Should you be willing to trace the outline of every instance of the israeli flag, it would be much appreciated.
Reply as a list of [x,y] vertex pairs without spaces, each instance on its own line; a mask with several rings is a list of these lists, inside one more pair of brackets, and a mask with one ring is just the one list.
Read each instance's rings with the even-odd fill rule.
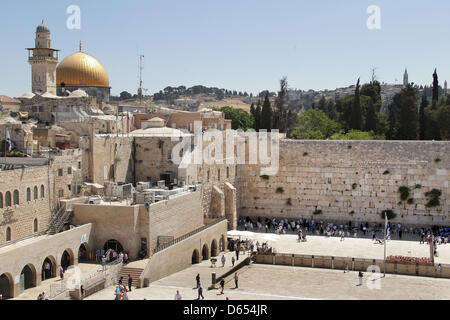
[[6,129],[6,142],[8,143],[9,147],[8,146],[8,151],[11,152],[12,148],[12,142],[9,131],[10,130]]

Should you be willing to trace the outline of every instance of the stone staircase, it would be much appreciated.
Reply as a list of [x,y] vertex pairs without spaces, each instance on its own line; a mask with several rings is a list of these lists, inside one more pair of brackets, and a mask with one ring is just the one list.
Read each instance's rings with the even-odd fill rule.
[[123,277],[123,285],[124,285],[128,288],[128,275],[132,275],[131,276],[133,280],[132,287],[136,287],[139,283],[139,279],[145,268],[129,267],[124,266],[119,273],[116,284],[117,283],[118,284],[121,277]]
[[65,225],[70,222],[74,215],[73,211],[69,211],[64,209],[65,208],[62,208],[58,210],[58,211],[51,219],[49,223],[48,234],[53,235],[58,233],[62,231]]

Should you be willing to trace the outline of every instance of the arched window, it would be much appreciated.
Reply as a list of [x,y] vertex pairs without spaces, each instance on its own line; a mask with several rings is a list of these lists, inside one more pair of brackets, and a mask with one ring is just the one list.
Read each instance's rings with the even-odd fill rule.
[[38,190],[37,186],[34,186],[34,200],[38,199]]
[[11,229],[9,226],[6,230],[6,241],[11,241]]
[[19,203],[19,192],[18,190],[14,190],[13,195],[13,203],[14,205],[18,205]]
[[11,205],[11,194],[8,190],[5,195],[5,203],[6,207],[10,207]]
[[4,194],[0,193],[0,208],[3,208],[3,195]]
[[41,197],[42,198],[46,197],[45,196],[45,189],[44,185],[41,185],[40,189]]
[[31,201],[31,189],[29,188],[27,188],[27,201]]
[[38,220],[36,217],[34,220],[33,227],[33,231],[34,233],[38,232]]

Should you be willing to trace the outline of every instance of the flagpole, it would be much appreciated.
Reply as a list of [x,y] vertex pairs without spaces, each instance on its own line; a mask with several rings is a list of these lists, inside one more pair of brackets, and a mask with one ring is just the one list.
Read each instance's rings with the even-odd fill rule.
[[385,221],[384,238],[384,277],[386,277],[386,237],[388,221],[387,218],[387,213],[385,213]]

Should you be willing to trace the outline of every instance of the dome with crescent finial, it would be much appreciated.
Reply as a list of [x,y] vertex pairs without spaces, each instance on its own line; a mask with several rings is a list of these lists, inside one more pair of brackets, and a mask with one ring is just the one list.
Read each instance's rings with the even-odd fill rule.
[[37,27],[36,32],[39,33],[50,33],[50,30],[48,26],[44,24],[44,21],[42,21],[42,23]]

